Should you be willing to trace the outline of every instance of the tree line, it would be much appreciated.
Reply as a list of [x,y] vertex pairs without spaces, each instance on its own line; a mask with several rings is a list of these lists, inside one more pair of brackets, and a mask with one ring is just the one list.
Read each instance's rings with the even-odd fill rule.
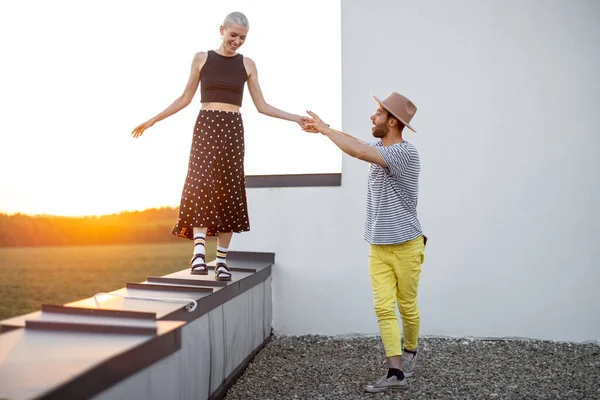
[[178,209],[165,207],[133,212],[124,212],[112,215],[79,217],[35,216],[20,214],[9,215],[0,213],[0,247],[29,246],[71,245],[146,243],[175,241],[180,239],[174,236],[170,232],[178,217]]

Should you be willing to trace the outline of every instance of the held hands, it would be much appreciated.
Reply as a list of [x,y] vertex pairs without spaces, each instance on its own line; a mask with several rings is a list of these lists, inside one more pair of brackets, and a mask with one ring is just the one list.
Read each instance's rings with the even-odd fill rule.
[[144,132],[147,129],[154,125],[154,124],[155,123],[150,120],[141,124],[135,128],[132,132],[133,137],[136,138],[140,137]]
[[322,120],[314,113],[310,111],[306,112],[313,118],[307,118],[305,123],[301,124],[303,131],[313,133],[319,132],[324,134],[325,130],[329,128],[329,125]]
[[316,129],[310,130],[310,128],[306,128],[310,125],[314,123],[313,119],[309,117],[303,116],[296,116],[295,122],[297,122],[303,131],[314,133],[318,132]]
[[300,125],[301,129],[302,128],[308,123],[312,121],[311,118],[304,116],[297,116],[296,122]]

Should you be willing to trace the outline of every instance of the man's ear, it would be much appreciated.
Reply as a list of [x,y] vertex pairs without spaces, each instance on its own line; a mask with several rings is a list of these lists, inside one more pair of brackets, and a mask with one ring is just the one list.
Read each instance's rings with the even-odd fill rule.
[[399,120],[394,117],[392,118],[391,119],[392,123],[391,123],[390,127],[394,127],[394,126],[399,129],[402,128],[402,124],[403,125]]

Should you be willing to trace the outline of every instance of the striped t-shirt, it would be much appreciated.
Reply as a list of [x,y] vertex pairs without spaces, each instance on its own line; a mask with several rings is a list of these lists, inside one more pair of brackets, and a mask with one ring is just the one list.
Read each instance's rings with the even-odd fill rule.
[[368,144],[374,147],[380,152],[388,166],[384,167],[371,163],[368,179],[367,208],[364,239],[371,244],[399,244],[416,238],[423,233],[417,217],[418,181],[420,169],[419,155],[415,147],[410,143],[405,141],[388,146],[384,146],[380,139]]

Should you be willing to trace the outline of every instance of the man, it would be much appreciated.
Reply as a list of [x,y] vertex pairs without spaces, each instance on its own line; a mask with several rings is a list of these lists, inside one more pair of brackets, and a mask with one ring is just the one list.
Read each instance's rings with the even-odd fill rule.
[[[390,389],[406,387],[406,378],[412,374],[416,368],[419,327],[419,314],[417,306],[417,289],[426,240],[417,217],[418,180],[420,169],[419,155],[415,147],[402,138],[405,126],[416,132],[409,123],[416,112],[416,106],[407,98],[395,92],[382,101],[373,95],[379,106],[371,119],[373,123],[372,134],[377,140],[367,143],[345,133],[330,128],[313,112],[307,111],[313,120],[302,127],[305,131],[321,132],[343,151],[351,156],[370,163],[368,182],[365,239],[370,245],[369,270],[374,300],[374,306],[387,359],[388,373],[373,384],[365,387],[366,392],[376,393]],[[404,354],[402,350],[400,330],[395,311],[397,303],[401,315],[404,335]]]

